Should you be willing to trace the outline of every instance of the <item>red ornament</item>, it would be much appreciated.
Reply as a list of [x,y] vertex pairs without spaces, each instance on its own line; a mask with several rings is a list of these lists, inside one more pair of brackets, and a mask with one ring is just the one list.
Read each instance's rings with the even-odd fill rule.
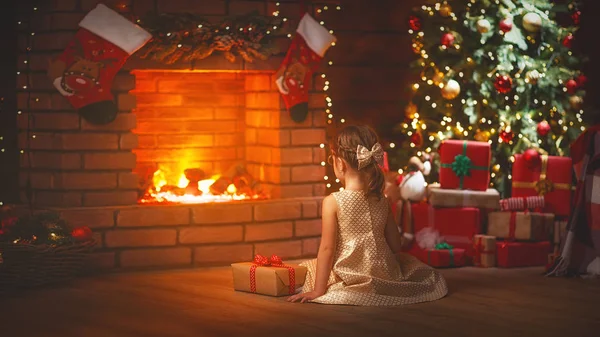
[[91,239],[92,237],[92,233],[91,229],[85,226],[74,228],[71,234],[71,235],[75,240],[80,241],[87,241]]
[[500,21],[499,26],[500,30],[506,33],[511,31],[513,27],[513,23],[512,19],[508,18],[503,19],[505,20]]
[[502,130],[499,135],[501,140],[506,143],[508,143],[514,139],[514,134],[510,128],[511,127],[509,127]]
[[421,28],[421,19],[415,16],[410,16],[408,21],[409,25],[410,28],[415,31],[419,31]]
[[574,24],[579,26],[580,22],[581,11],[577,10],[579,11],[575,11],[571,16],[572,19]]
[[450,33],[446,33],[442,35],[441,40],[441,44],[447,47],[449,47],[454,43],[455,39],[454,35]]
[[573,39],[574,41],[574,36],[571,34],[569,34],[563,39],[562,43],[565,47],[570,48],[572,47]]
[[415,144],[416,147],[419,147],[423,145],[423,137],[420,132],[414,132],[410,139],[413,144]]
[[543,137],[547,136],[550,132],[551,131],[551,127],[549,123],[545,120],[538,123],[537,128],[537,132],[539,136]]
[[571,79],[567,81],[565,85],[566,88],[568,93],[571,94],[575,93],[579,86],[577,82],[573,79]]
[[511,77],[507,75],[502,75],[497,77],[494,83],[494,86],[499,93],[505,94],[509,93],[512,89],[513,82]]
[[523,153],[523,157],[525,161],[530,168],[538,167],[541,163],[541,156],[539,152],[535,149],[528,149]]
[[581,74],[575,79],[579,87],[584,87],[587,82],[587,77],[585,75]]

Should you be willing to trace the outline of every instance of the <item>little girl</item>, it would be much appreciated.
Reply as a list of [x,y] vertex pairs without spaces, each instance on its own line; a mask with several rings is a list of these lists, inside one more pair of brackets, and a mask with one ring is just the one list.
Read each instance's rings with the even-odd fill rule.
[[308,271],[302,292],[289,298],[291,302],[297,301],[330,304],[374,306],[384,306],[410,304],[437,300],[447,295],[447,285],[442,276],[434,269],[422,263],[410,255],[399,253],[402,239],[395,222],[387,198],[383,195],[384,177],[380,166],[383,159],[383,150],[374,131],[365,126],[351,126],[343,129],[331,145],[332,154],[331,159],[335,174],[345,187],[343,191],[332,193],[323,200],[322,215],[322,237],[317,259],[310,260],[301,264],[307,267]]

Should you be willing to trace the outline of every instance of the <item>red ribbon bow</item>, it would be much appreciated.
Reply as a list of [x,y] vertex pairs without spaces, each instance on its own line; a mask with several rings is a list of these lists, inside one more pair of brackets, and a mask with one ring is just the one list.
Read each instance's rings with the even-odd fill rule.
[[276,255],[272,255],[270,259],[262,255],[257,254],[254,259],[250,268],[250,288],[251,292],[256,293],[256,269],[259,267],[277,267],[284,268],[288,269],[289,287],[289,294],[294,294],[296,289],[295,274],[295,270],[293,267],[285,265],[280,257]]

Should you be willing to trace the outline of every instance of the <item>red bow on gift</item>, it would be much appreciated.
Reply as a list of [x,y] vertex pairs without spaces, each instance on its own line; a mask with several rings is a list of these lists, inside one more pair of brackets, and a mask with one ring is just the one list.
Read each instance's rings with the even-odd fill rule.
[[295,270],[293,267],[284,265],[282,259],[278,255],[273,255],[269,258],[259,254],[257,254],[254,259],[250,268],[250,288],[251,292],[256,293],[256,269],[259,267],[279,267],[288,269],[289,287],[289,294],[294,294],[296,289],[295,274]]

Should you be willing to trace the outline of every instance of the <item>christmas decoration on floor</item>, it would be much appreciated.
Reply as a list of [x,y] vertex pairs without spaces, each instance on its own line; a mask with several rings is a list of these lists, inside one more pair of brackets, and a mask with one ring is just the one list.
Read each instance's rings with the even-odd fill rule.
[[68,280],[82,272],[87,263],[95,243],[91,230],[85,226],[72,228],[57,212],[41,211],[36,212],[16,206],[3,206],[0,210],[0,292],[20,288],[28,288]]
[[303,266],[292,264],[285,264],[279,256],[274,255],[269,258],[261,255],[256,255],[252,262],[243,262],[231,264],[234,289],[237,291],[247,292],[271,296],[287,296],[295,294],[304,284],[307,272],[307,268]]
[[[566,156],[569,152],[569,145],[585,128],[582,120],[586,78],[580,70],[582,59],[570,49],[576,38],[577,24],[580,12],[576,2],[555,6],[549,0],[501,1],[484,1],[458,0],[453,2],[443,1],[418,7],[408,20],[409,31],[413,39],[413,48],[419,58],[413,63],[420,80],[412,85],[413,94],[403,122],[395,127],[396,136],[389,150],[391,167],[403,168],[410,157],[435,151],[441,142],[448,139],[473,140],[490,143],[492,151],[490,169],[491,185],[499,191],[502,197],[510,196],[512,163],[515,155],[530,149],[537,149],[551,156]],[[554,19],[566,11],[576,17],[562,26]],[[429,183],[439,181],[439,171],[434,169],[428,179]],[[445,166],[433,165],[443,170]]]
[[306,13],[301,19],[289,49],[279,69],[275,75],[275,82],[280,92],[293,120],[299,123],[305,120],[308,114],[308,97],[309,85],[312,75],[318,68],[325,54],[332,44],[336,42],[336,37],[316,21],[313,17]]
[[276,16],[268,17],[252,13],[237,17],[229,18],[216,24],[212,23],[205,18],[191,13],[165,13],[152,15],[139,19],[138,23],[145,29],[152,34],[153,38],[139,53],[141,58],[150,59],[168,64],[172,64],[178,61],[190,62],[204,59],[214,54],[222,54],[229,62],[234,62],[240,57],[247,62],[252,62],[256,59],[263,60],[278,52],[273,42],[273,38],[283,34],[281,27],[287,19]]
[[115,120],[118,110],[111,92],[113,78],[129,57],[145,44],[152,37],[149,33],[104,5],[100,4],[86,15],[79,25],[80,29],[61,56],[49,63],[48,75],[59,92],[68,99],[82,117],[92,124],[107,124]]

